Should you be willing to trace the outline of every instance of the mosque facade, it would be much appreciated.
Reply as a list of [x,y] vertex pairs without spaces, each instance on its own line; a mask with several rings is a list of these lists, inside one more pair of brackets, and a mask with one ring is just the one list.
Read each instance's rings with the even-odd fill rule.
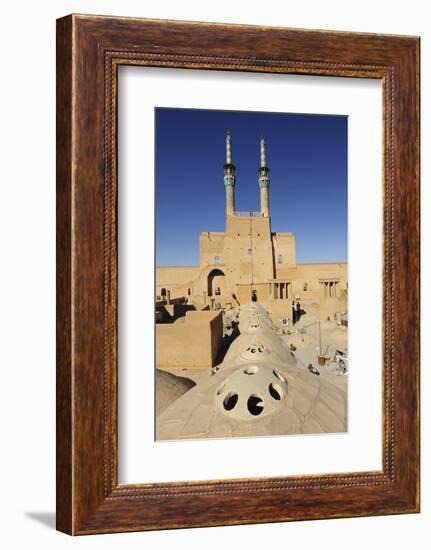
[[266,146],[263,137],[260,142],[260,160],[257,177],[260,196],[260,212],[238,212],[235,207],[236,168],[233,159],[231,137],[228,132],[226,139],[226,161],[223,169],[226,200],[226,230],[222,232],[203,231],[199,237],[200,260],[198,266],[180,266],[156,267],[156,303],[182,302],[193,305],[198,309],[228,309],[251,302],[263,303],[276,316],[283,315],[290,318],[292,301],[317,301],[321,306],[322,315],[347,309],[347,263],[297,263],[295,237],[292,232],[273,232],[271,228],[270,193],[270,172],[267,161]]

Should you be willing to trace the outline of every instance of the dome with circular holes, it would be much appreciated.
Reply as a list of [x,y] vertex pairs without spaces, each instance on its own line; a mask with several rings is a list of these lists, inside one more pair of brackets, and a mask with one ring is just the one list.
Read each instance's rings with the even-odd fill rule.
[[259,330],[260,326],[259,322],[255,321],[254,321],[250,323],[250,324],[246,330],[246,332],[254,332],[258,330]]
[[252,343],[247,346],[241,354],[241,359],[248,361],[261,361],[266,358],[270,355],[270,351],[264,344],[260,343]]
[[247,364],[236,370],[227,378],[223,382],[217,389],[215,398],[218,409],[233,418],[250,421],[272,414],[279,410],[288,393],[288,384],[282,373],[261,363]]

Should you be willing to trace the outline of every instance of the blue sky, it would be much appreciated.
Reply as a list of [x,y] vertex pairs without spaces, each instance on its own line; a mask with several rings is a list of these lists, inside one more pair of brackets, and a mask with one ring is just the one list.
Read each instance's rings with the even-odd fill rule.
[[228,128],[232,139],[233,162],[236,166],[236,211],[260,211],[258,177],[260,135],[265,138],[270,179],[269,195],[272,231],[292,231],[296,238],[297,262],[347,262],[347,117],[343,116],[158,108],[155,112],[156,124],[156,265],[197,265],[199,261],[199,233],[203,231],[225,231],[225,190],[223,180],[223,166],[225,162],[225,136]]

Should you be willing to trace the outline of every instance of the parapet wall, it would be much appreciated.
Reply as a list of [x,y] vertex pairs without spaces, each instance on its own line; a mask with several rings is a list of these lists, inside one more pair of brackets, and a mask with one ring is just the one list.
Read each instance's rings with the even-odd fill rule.
[[201,368],[214,366],[216,361],[223,337],[223,321],[221,312],[207,311],[188,311],[184,318],[178,319],[174,324],[156,324],[156,361],[158,367],[180,367]]

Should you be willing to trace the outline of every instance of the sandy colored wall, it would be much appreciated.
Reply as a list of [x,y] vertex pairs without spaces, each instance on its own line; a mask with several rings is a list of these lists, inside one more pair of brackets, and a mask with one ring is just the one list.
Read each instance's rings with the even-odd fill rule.
[[[287,280],[292,282],[292,293],[293,297],[297,295],[304,300],[321,298],[321,289],[319,283],[321,279],[335,280],[339,281],[337,289],[337,296],[341,298],[346,296],[348,269],[347,263],[318,263],[314,264],[297,264],[296,268],[292,269],[286,268],[277,268],[277,278],[281,280]],[[306,283],[308,290],[303,290]]]
[[257,302],[266,302],[271,299],[270,290],[270,283],[258,284],[248,284],[238,285],[236,295],[240,303],[243,304],[247,303],[251,301],[251,296],[252,290],[255,290],[257,295]]
[[[294,233],[286,232],[271,233],[270,219],[258,216],[244,216],[236,215],[226,217],[226,232],[204,232],[200,234],[199,242],[200,252],[200,266],[185,266],[157,267],[156,272],[156,292],[159,296],[163,287],[169,290],[172,299],[183,297],[199,309],[213,302],[236,305],[231,294],[235,294],[241,303],[249,303],[252,289],[257,290],[259,303],[274,299],[271,281],[290,282],[288,300],[298,297],[302,300],[322,299],[323,295],[320,280],[330,280],[337,281],[337,298],[345,298],[347,294],[347,264],[335,263],[296,264],[296,247]],[[223,277],[217,273],[210,290],[207,277],[214,270],[221,270]],[[214,295],[217,286],[220,290],[221,295]]]
[[192,281],[198,274],[200,269],[199,266],[157,266],[156,269],[156,284],[159,286],[176,284],[177,285],[184,285]]
[[[232,293],[236,293],[237,285],[251,284],[252,279],[255,283],[265,283],[273,278],[274,274],[273,256],[271,241],[270,221],[268,218],[249,216],[227,216],[227,228],[226,233],[203,232],[200,236],[200,257],[201,275],[195,282],[193,290],[196,295],[207,291],[207,277],[212,269],[220,269],[225,275],[225,287],[226,299],[230,300]],[[252,249],[252,254],[248,253]]]
[[[208,275],[212,269],[220,269],[225,275],[224,280],[216,277],[213,287],[219,286],[223,295],[211,297],[217,302],[235,304],[231,294],[235,294],[242,304],[250,301],[252,288],[257,291],[259,303],[274,299],[269,281],[275,281],[267,272],[266,277],[259,273],[257,259],[255,255],[253,269],[253,284],[251,284],[251,266],[247,259],[243,262],[237,260],[244,251],[239,240],[235,246],[231,245],[228,258],[228,264],[208,265],[202,268],[178,267],[171,267],[157,268],[157,282],[156,290],[159,295],[163,287],[171,290],[171,299],[186,297],[200,308],[212,301],[208,297]],[[322,298],[322,293],[319,281],[325,279],[338,281],[337,290],[337,297],[342,299],[347,297],[348,267],[346,263],[332,263],[298,264],[294,267],[289,267],[276,263],[276,280],[290,282],[289,289],[289,300],[293,299],[297,296],[302,300],[317,300]],[[195,279],[185,284],[181,284],[185,277],[195,274]],[[230,242],[231,238],[225,238],[224,243]],[[262,264],[266,254],[262,254]],[[192,294],[187,294],[190,288]],[[220,255],[222,261],[224,256]]]
[[221,312],[205,311],[188,311],[184,318],[178,319],[174,324],[156,324],[156,361],[158,367],[194,367],[199,368],[212,367],[215,363],[223,336],[223,324]]
[[198,275],[200,270],[199,266],[162,266],[160,267],[156,267],[156,295],[160,296],[162,288],[170,291],[171,295],[171,299],[182,297],[187,297],[190,289],[191,294],[193,294],[193,282]]
[[[272,233],[272,240],[274,252],[275,273],[281,269],[295,267],[296,267],[296,251],[295,238],[293,233],[285,232]],[[281,256],[282,263],[278,264],[279,256]]]

